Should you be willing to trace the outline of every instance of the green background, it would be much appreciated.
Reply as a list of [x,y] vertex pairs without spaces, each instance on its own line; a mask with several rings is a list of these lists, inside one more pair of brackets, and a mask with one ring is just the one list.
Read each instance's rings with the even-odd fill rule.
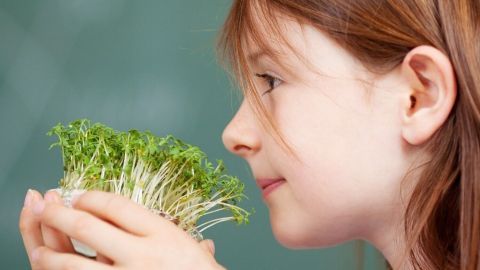
[[[288,250],[279,245],[273,238],[269,224],[268,211],[262,202],[260,193],[255,186],[247,163],[226,151],[221,140],[221,133],[237,109],[241,99],[235,92],[225,72],[218,66],[214,52],[215,36],[232,2],[218,0],[162,1],[88,0],[31,1],[24,0],[0,0],[0,7],[0,218],[0,269],[28,269],[29,265],[22,244],[17,223],[26,190],[32,188],[42,191],[55,187],[62,174],[61,156],[58,149],[47,150],[54,139],[44,135],[54,124],[85,117],[121,130],[133,128],[151,131],[158,135],[172,134],[202,148],[211,159],[223,159],[231,174],[239,176],[246,184],[246,192],[250,199],[243,204],[247,209],[254,207],[256,211],[247,227],[224,223],[207,231],[205,237],[215,239],[217,260],[229,269],[355,269],[358,262],[366,269],[383,269],[381,256],[372,246],[357,241],[322,250]],[[365,246],[364,259],[357,258],[355,254],[361,245]]]

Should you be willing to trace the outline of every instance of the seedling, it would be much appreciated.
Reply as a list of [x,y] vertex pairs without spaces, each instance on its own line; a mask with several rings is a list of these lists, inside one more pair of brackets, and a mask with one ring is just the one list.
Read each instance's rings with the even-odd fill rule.
[[[236,177],[224,174],[225,168],[221,159],[215,165],[208,161],[205,153],[198,148],[172,136],[158,137],[148,131],[130,130],[126,132],[117,131],[100,123],[92,124],[88,119],[79,119],[65,126],[59,123],[46,134],[50,136],[56,135],[59,141],[52,144],[50,148],[57,146],[61,148],[63,163],[64,175],[59,184],[60,193],[64,199],[69,200],[74,193],[92,190],[111,192],[127,197],[151,211],[172,221],[196,239],[201,240],[203,231],[221,222],[233,221],[239,224],[248,223],[249,212],[237,205],[244,197],[244,184]],[[228,216],[212,218],[199,224],[199,218],[207,216],[218,216],[217,212],[227,211]]]

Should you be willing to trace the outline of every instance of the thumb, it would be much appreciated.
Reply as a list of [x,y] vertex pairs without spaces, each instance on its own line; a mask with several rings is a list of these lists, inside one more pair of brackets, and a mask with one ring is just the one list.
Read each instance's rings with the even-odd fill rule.
[[213,240],[209,239],[207,239],[202,241],[201,240],[200,244],[202,248],[213,256],[215,255],[215,246]]

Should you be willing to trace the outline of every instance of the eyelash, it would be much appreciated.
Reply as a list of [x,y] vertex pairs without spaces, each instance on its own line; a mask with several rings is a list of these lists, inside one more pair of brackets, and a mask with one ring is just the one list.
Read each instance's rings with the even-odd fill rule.
[[[273,91],[278,85],[282,83],[281,79],[267,73],[261,73],[263,74],[255,73],[255,76],[261,78],[267,82],[270,87],[270,88],[263,93],[262,96]],[[279,84],[275,84],[275,81],[281,82]]]

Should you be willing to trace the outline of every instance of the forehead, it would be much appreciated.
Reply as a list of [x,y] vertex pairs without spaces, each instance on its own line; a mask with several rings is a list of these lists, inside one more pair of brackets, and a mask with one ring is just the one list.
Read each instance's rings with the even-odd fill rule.
[[248,55],[247,59],[253,65],[259,66],[264,62],[274,62],[274,58],[282,62],[277,64],[286,65],[291,70],[304,73],[312,71],[319,74],[331,76],[338,73],[351,72],[352,68],[358,69],[358,62],[345,50],[322,31],[309,24],[302,24],[284,15],[279,15],[275,18],[278,24],[278,32],[273,31],[268,18],[262,17],[256,17],[257,29],[257,38],[262,37],[261,41],[257,40],[247,33],[245,40],[245,47]]
[[302,43],[304,43],[304,39],[302,31],[302,25],[290,18],[277,12],[274,13],[275,18],[269,18],[255,10],[253,15],[252,22],[254,25],[251,32],[245,32],[244,34],[243,45],[246,49],[248,56],[248,60],[255,63],[265,57],[271,57],[274,55],[280,58],[287,58],[295,52],[298,53],[302,51]]

